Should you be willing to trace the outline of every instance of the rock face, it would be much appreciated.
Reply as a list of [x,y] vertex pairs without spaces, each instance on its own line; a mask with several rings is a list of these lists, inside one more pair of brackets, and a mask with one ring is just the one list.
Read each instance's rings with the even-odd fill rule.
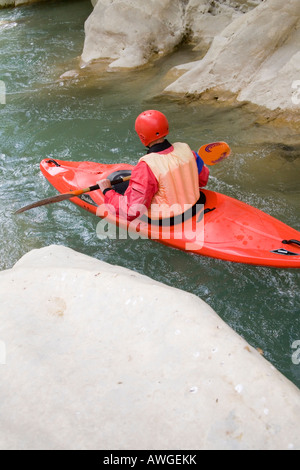
[[141,0],[92,0],[94,10],[86,22],[85,28],[86,38],[82,55],[83,64],[98,59],[106,59],[110,61],[110,66],[130,68],[143,65],[152,59],[154,55],[169,53],[184,40],[188,39],[197,44],[206,47],[211,43],[215,35],[221,32],[233,19],[257,5],[262,0],[222,0],[218,1],[202,0],[152,0],[148,2]]
[[221,2],[212,2],[208,0],[152,0],[146,2],[142,0],[92,0],[94,10],[86,22],[85,26],[86,38],[82,55],[83,64],[96,59],[108,59],[111,67],[121,67],[130,68],[146,64],[154,56],[169,53],[188,36],[194,42],[209,44],[216,33],[223,29],[234,17],[240,14],[243,9],[253,8],[259,1]]
[[95,6],[94,10],[86,22],[85,26],[86,36],[82,57],[82,62],[87,63],[95,59],[111,59],[110,67],[134,67],[146,64],[153,54],[170,53],[180,41],[184,32],[183,17],[183,2],[179,0],[150,0],[146,2],[142,0],[129,0],[123,1],[99,0]]
[[60,246],[52,246],[26,254],[12,269],[0,273],[0,372],[0,400],[1,406],[0,449],[119,449],[300,449],[299,423],[300,413],[300,391],[256,351],[228,327],[208,305],[193,295],[166,286],[129,270],[104,263]]
[[293,112],[299,110],[300,99],[296,96],[298,92],[296,78],[300,76],[300,54],[299,50],[300,36],[300,2],[296,0],[288,0],[284,3],[280,0],[268,0],[262,4],[246,14],[235,19],[219,34],[215,38],[209,50],[203,60],[178,67],[176,71],[184,74],[167,88],[166,92],[185,93],[200,95],[205,94],[209,97],[222,97],[224,90],[236,95],[238,101],[247,101],[267,108],[271,110],[279,109]]
[[137,67],[150,61],[155,56],[168,53],[187,38],[198,48],[206,49],[207,53],[202,60],[176,67],[170,75],[175,80],[163,91],[170,94],[193,95],[206,99],[229,101],[249,102],[292,117],[299,112],[300,96],[300,54],[299,50],[300,36],[300,0],[233,1],[185,0],[154,0],[147,2],[140,0],[98,0],[92,13],[86,23],[86,38],[82,56],[83,64],[96,59],[106,59],[110,62],[109,67]]

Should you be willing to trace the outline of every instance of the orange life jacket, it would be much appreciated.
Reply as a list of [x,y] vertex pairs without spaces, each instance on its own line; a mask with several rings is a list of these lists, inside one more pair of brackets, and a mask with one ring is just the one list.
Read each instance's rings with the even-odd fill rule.
[[143,157],[138,161],[144,161],[150,168],[154,174],[160,187],[152,200],[151,206],[148,211],[148,216],[153,219],[157,219],[175,216],[183,213],[196,203],[200,196],[198,174],[197,164],[193,153],[189,146],[184,143],[175,143],[169,153],[151,153]]

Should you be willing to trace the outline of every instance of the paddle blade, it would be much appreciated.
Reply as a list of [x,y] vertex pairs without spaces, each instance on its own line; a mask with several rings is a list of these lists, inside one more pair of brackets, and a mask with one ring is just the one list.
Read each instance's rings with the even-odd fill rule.
[[[16,211],[15,214],[19,214],[31,209],[45,205],[54,203],[70,199],[77,196],[100,189],[99,185],[98,184],[82,189],[70,191],[70,192],[47,198],[28,205]],[[128,180],[132,177],[130,175],[125,177],[121,177],[111,182],[112,185],[116,185]]]
[[[15,214],[19,214],[31,209],[45,205],[54,203],[70,199],[74,197],[79,196],[88,192],[94,191],[100,189],[99,185],[98,184],[82,189],[70,191],[70,192],[47,198],[28,205],[16,211]],[[121,177],[111,182],[112,185],[116,185],[129,180],[132,176],[127,176],[125,177]]]
[[206,165],[214,165],[218,163],[229,156],[231,152],[231,150],[229,146],[226,142],[216,142],[212,143],[201,146],[198,152],[199,155],[202,159]]
[[40,207],[41,206],[58,202],[69,199],[75,195],[73,194],[68,193],[66,194],[61,194],[57,196],[47,198],[28,205],[16,211],[15,214],[19,214],[26,211],[36,207]]

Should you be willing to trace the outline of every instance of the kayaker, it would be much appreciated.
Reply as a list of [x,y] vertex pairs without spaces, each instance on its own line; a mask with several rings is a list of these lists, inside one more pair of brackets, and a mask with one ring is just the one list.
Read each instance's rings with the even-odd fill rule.
[[172,207],[172,215],[178,215],[197,203],[200,196],[200,188],[206,186],[209,175],[209,170],[196,152],[192,151],[186,143],[177,143],[171,144],[166,138],[169,133],[169,125],[166,116],[158,110],[148,110],[141,113],[137,118],[135,124],[135,129],[143,145],[148,148],[147,152],[139,161],[132,172],[129,185],[123,196],[112,189],[110,180],[106,179],[98,181],[99,186],[105,197],[105,203],[114,207],[117,215],[132,220],[148,210],[148,215],[153,219],[163,218],[169,216],[166,212],[166,208]]

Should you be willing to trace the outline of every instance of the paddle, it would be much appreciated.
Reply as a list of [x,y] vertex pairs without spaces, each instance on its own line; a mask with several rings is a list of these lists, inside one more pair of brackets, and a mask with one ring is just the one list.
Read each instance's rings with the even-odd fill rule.
[[[100,189],[99,185],[97,184],[90,187],[78,190],[73,190],[67,193],[60,194],[56,196],[47,198],[28,205],[16,211],[15,214],[21,213],[33,208],[62,201],[70,199],[74,197],[79,196],[85,193]],[[125,176],[127,177],[117,179],[113,181],[111,181],[111,185],[119,184],[130,179],[130,176]]]
[[[200,147],[198,151],[199,156],[203,159],[204,163],[208,165],[213,165],[226,158],[230,155],[230,150],[229,145],[224,142],[216,142],[207,144]],[[19,214],[33,208],[62,201],[67,200],[80,195],[100,189],[98,184],[79,190],[73,190],[66,193],[44,199],[28,205],[16,211],[15,214]],[[112,186],[113,185],[119,184],[130,179],[130,175],[125,177],[121,177],[111,182]]]
[[200,147],[198,151],[199,156],[200,156],[206,165],[214,165],[218,163],[229,156],[231,152],[229,145],[225,142],[215,142],[213,143],[207,144]]

